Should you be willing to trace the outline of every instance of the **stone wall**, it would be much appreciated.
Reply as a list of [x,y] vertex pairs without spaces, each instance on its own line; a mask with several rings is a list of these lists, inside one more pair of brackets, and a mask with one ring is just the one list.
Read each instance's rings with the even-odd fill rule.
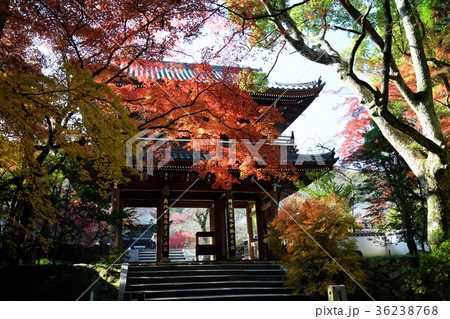
[[[380,261],[367,259],[362,263],[362,267],[369,278],[364,285],[373,298],[378,301],[393,301],[422,300],[426,299],[422,295],[417,295],[406,285],[405,280],[407,276],[407,270],[413,266],[413,259],[405,257],[406,258],[394,258]],[[349,296],[349,300],[370,300],[369,297],[358,289],[356,294]]]

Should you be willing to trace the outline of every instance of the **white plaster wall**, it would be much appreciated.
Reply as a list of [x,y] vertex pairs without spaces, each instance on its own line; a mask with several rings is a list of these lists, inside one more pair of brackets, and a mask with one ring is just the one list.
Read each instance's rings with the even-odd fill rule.
[[364,257],[384,256],[388,256],[388,251],[385,245],[380,244],[378,240],[374,240],[375,236],[351,236],[350,238],[356,241],[357,247],[358,245],[358,250],[361,251]]
[[[392,232],[387,234],[387,243],[383,242],[382,236],[350,236],[351,239],[355,240],[359,250],[361,251],[364,257],[403,255],[407,255],[409,251],[406,243],[399,240],[398,234]],[[421,249],[420,245],[417,245],[418,249]],[[428,250],[428,246],[425,246],[425,249]]]
[[407,255],[409,252],[407,245],[405,242],[397,242],[399,243],[388,245],[387,248],[389,254],[389,250],[390,251],[390,255]]

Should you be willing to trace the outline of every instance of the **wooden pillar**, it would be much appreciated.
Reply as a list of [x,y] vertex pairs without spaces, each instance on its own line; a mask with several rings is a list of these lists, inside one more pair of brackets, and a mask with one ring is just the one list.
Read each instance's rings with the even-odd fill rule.
[[[279,203],[281,195],[281,191],[272,191],[274,192],[270,192],[271,205],[269,210],[268,211],[269,213],[267,217],[266,215],[266,222],[270,222],[278,215]],[[279,260],[278,256],[274,254],[274,252],[270,250],[268,246],[267,245],[268,259],[271,260]],[[271,237],[271,234],[268,230],[267,235]],[[273,200],[275,198],[276,202]]]
[[[209,205],[208,209],[209,211],[209,220],[210,218],[209,225],[209,231],[211,232],[215,232],[216,228],[215,221],[215,209],[214,202],[211,202]],[[213,258],[210,260],[218,260],[218,255],[214,256],[210,256]],[[216,236],[214,244],[218,247],[217,244],[217,233]]]
[[162,196],[159,196],[161,197],[157,199],[157,217],[156,215],[157,221],[157,231],[156,229],[157,235],[157,247],[156,262],[160,262],[162,258],[162,224],[163,226],[162,219],[163,209]]
[[224,197],[221,197],[214,200],[215,228],[217,244],[217,260],[226,260],[227,254],[227,244],[226,235],[225,228],[226,230],[225,218],[225,214]]
[[246,208],[247,225],[248,241],[248,248],[250,260],[254,260],[255,256],[254,257],[254,252],[252,247],[253,237],[253,227],[251,215],[251,208],[252,206],[250,202],[248,202]]
[[267,260],[268,256],[267,251],[267,247],[265,243],[264,244],[265,230],[265,218],[264,213],[262,210],[261,203],[261,199],[258,197],[255,202],[256,215],[257,221],[257,230],[258,250],[259,260]]
[[234,208],[232,194],[231,192],[227,192],[226,201],[226,207],[227,211],[226,215],[227,221],[226,220],[227,230],[227,234],[228,252],[229,260],[234,260],[236,257],[236,244],[235,223]]
[[[267,220],[270,221],[278,215],[279,202],[280,200],[281,192],[279,191],[274,191],[270,192],[270,197],[271,205],[270,212],[270,216],[267,216]],[[273,199],[277,200],[276,201],[275,203]]]
[[157,230],[157,262],[170,262],[169,255],[169,232],[170,228],[169,201],[169,190],[165,187],[162,192],[160,197],[158,201],[157,210],[158,225]]
[[212,202],[209,206],[208,210],[209,209],[210,227],[210,231],[213,232],[214,232],[216,228],[215,227],[215,211],[214,202]]

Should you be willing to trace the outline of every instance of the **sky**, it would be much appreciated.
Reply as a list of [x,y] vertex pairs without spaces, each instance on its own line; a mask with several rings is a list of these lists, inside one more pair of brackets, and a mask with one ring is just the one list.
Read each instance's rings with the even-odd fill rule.
[[345,108],[333,109],[344,98],[332,92],[344,86],[336,74],[327,67],[307,60],[296,53],[293,54],[285,54],[280,61],[269,78],[270,82],[298,83],[314,81],[321,77],[322,81],[326,83],[321,93],[299,118],[289,126],[283,135],[290,135],[293,130],[300,151],[304,153],[320,144],[330,148],[338,147],[340,143],[334,136],[343,130],[345,123],[341,120],[345,112]]
[[[332,92],[337,90],[345,86],[336,73],[329,67],[309,61],[291,48],[287,48],[289,49],[281,55],[277,64],[269,77],[269,82],[300,83],[314,81],[321,77],[322,81],[326,83],[321,93],[300,117],[290,125],[283,135],[290,135],[293,130],[299,150],[303,153],[315,150],[318,143],[326,147],[338,149],[342,141],[334,136],[344,130],[345,124],[343,117],[346,111],[345,106],[335,109],[336,106],[344,101],[345,97],[341,94],[336,94]],[[343,32],[334,32],[330,31],[327,39],[334,48],[340,52],[351,45],[351,41]],[[269,71],[272,65],[262,65],[263,71]]]

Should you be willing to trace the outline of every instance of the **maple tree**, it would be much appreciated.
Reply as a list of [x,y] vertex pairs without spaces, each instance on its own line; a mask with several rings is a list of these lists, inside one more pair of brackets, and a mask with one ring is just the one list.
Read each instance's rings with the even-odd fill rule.
[[[348,203],[346,199],[339,196],[332,192],[316,198],[312,197],[304,198],[300,196],[292,196],[282,203],[279,213],[270,224],[272,231],[270,242],[272,249],[280,254],[283,265],[289,270],[286,284],[295,288],[301,283],[308,293],[318,293],[322,296],[326,294],[328,285],[344,283],[349,293],[355,293],[356,285],[352,278],[359,283],[363,283],[366,277],[359,264],[362,258],[357,253],[356,243],[348,237],[349,230],[355,228],[355,219],[349,212]],[[344,274],[342,268],[351,275]]]
[[53,193],[53,201],[58,211],[56,215],[56,222],[52,223],[45,223],[38,227],[40,234],[47,236],[52,248],[57,248],[57,246],[66,243],[70,243],[85,247],[90,247],[95,244],[106,244],[111,235],[112,228],[120,224],[124,232],[133,232],[137,230],[137,219],[140,214],[133,209],[128,208],[121,211],[112,211],[110,205],[109,199],[103,196],[96,191],[96,187],[90,185],[73,183],[75,185],[63,185],[55,187]]
[[[69,65],[65,65],[57,72],[50,76],[4,72],[0,80],[2,106],[0,107],[1,121],[1,153],[0,157],[1,169],[2,196],[1,218],[7,231],[2,232],[2,241],[7,242],[10,250],[8,254],[18,256],[18,250],[26,238],[43,238],[36,230],[36,225],[46,222],[53,223],[57,221],[58,211],[52,196],[56,186],[62,184],[66,178],[72,183],[96,183],[99,191],[104,193],[109,178],[121,178],[122,174],[121,170],[122,154],[116,150],[116,146],[124,143],[127,135],[134,130],[127,113],[121,106],[119,100],[106,85],[95,82],[90,75]],[[76,167],[76,174],[65,174],[65,167]]]
[[193,235],[188,232],[177,232],[170,237],[169,246],[170,248],[175,249],[191,248],[195,248],[195,238]]
[[[416,1],[402,0],[373,2],[334,0],[325,1],[307,0],[292,4],[285,0],[249,1],[227,0],[225,4],[218,4],[224,15],[229,16],[253,45],[271,49],[290,44],[298,54],[314,62],[329,66],[343,81],[378,126],[383,134],[403,158],[422,184],[427,198],[428,216],[428,240],[432,248],[448,237],[450,204],[450,152],[445,139],[448,135],[448,73],[449,68],[448,7],[447,1]],[[355,42],[347,57],[338,53],[327,38],[330,29],[346,32]],[[394,96],[403,103],[409,114],[415,114],[415,118],[408,117],[407,121],[393,112],[391,102]],[[438,115],[442,111],[447,118],[442,121],[447,124],[443,130]],[[439,94],[440,109],[436,107],[432,94]],[[373,76],[381,80],[376,83],[365,80]],[[359,75],[354,71],[358,66]]]
[[186,248],[195,248],[196,239],[195,234],[200,231],[207,231],[209,227],[207,223],[209,214],[209,210],[205,209],[177,208],[172,208],[170,212],[171,227],[170,228],[170,237],[169,244],[171,248],[184,248],[186,243]]
[[270,224],[271,233],[269,244],[275,252],[279,254],[283,265],[289,270],[286,283],[287,285],[322,295],[326,295],[328,285],[344,283],[350,293],[355,292],[357,286],[364,283],[366,277],[360,266],[362,258],[357,252],[356,242],[348,237],[349,232],[359,227],[352,212],[352,207],[355,200],[351,185],[340,184],[336,180],[337,171],[322,173],[312,172],[308,174],[308,178],[315,180],[309,186],[299,185],[299,192],[285,199],[281,205],[279,213]]
[[[411,255],[419,256],[416,242],[421,243],[422,250],[425,250],[424,243],[426,239],[426,201],[420,183],[403,160],[383,136],[375,124],[372,129],[364,134],[364,144],[353,154],[352,158],[362,164],[363,168],[360,173],[364,176],[362,182],[357,187],[366,202],[370,203],[368,215],[376,218],[377,229],[389,231],[396,230],[401,231],[400,235],[402,240],[406,242]],[[385,213],[389,210],[389,215]]]

